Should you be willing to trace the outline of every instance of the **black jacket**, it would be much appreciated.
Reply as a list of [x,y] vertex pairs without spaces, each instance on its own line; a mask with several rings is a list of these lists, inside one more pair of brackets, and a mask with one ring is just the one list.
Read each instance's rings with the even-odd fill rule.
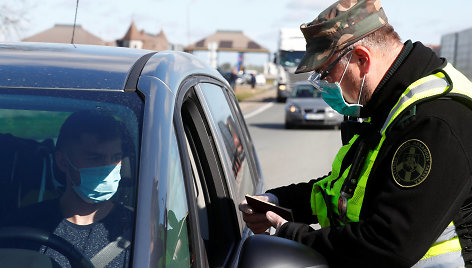
[[[472,110],[459,101],[448,98],[441,98],[417,104],[416,115],[410,118],[402,125],[394,127],[383,144],[368,180],[359,222],[345,225],[314,230],[306,223],[316,223],[316,217],[311,215],[310,198],[312,186],[315,181],[268,190],[278,197],[281,206],[292,208],[296,222],[288,222],[279,229],[276,235],[294,240],[310,246],[325,256],[331,267],[409,267],[415,264],[426,252],[452,220],[456,224],[465,260],[472,259],[465,248],[472,245],[472,227],[469,232],[467,225],[472,222],[472,195],[471,191],[472,129]],[[404,48],[375,91],[370,101],[361,111],[361,117],[372,117],[371,131],[377,131],[385,121],[388,114],[406,88],[415,81],[432,73],[445,66],[445,60],[437,57],[433,51],[418,42],[414,44],[407,40]],[[392,160],[397,149],[406,141],[412,139],[420,140],[427,146],[431,154],[431,170],[425,180],[417,186],[408,188],[402,187],[395,182],[392,175]]]

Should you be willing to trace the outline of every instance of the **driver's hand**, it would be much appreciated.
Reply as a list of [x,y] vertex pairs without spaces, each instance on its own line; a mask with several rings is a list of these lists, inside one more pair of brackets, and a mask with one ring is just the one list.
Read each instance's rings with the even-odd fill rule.
[[[245,198],[239,205],[239,209],[243,214],[243,219],[246,223],[249,228],[256,234],[260,234],[265,232],[269,228],[274,225],[267,219],[266,213],[258,213],[253,210],[247,203]],[[276,204],[279,204],[276,196],[272,194],[264,194],[260,195],[253,196],[258,199]],[[271,211],[270,213],[277,215]]]

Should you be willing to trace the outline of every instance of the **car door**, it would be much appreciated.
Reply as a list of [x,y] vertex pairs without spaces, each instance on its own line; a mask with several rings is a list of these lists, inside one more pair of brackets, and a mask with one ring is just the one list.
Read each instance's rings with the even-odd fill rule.
[[262,181],[258,164],[253,145],[234,95],[225,84],[217,80],[204,77],[194,77],[184,82],[179,94],[175,117],[176,132],[179,138],[183,161],[183,165],[188,167],[184,173],[187,181],[189,209],[193,224],[189,232],[198,232],[189,234],[193,241],[191,246],[196,255],[206,259],[198,263],[212,267],[228,267],[237,265],[238,257],[242,242],[249,233],[237,208],[246,193],[252,194],[259,193],[262,188]]

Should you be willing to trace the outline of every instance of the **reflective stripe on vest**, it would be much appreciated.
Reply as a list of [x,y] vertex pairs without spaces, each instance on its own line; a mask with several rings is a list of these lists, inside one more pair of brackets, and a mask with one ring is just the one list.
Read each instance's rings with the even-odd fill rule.
[[436,241],[422,258],[411,268],[436,267],[464,267],[465,265],[462,255],[461,251],[462,249],[455,228],[455,226],[452,221]]
[[[314,216],[316,215],[321,226],[325,227],[333,225],[343,225],[349,222],[358,222],[361,209],[364,197],[365,189],[370,172],[388,132],[389,127],[393,125],[396,119],[401,117],[403,111],[407,111],[419,102],[445,95],[449,96],[458,97],[467,101],[472,108],[472,83],[451,65],[447,64],[443,71],[428,76],[420,79],[409,86],[401,96],[390,112],[383,126],[380,131],[381,138],[377,146],[368,153],[366,160],[358,177],[359,181],[352,197],[347,202],[347,213],[345,222],[340,220],[338,208],[338,200],[340,195],[340,191],[345,179],[349,172],[351,166],[348,166],[341,174],[341,165],[346,155],[359,136],[355,135],[347,145],[342,146],[335,158],[332,165],[332,170],[330,175],[314,184],[311,197],[311,204]],[[453,241],[440,244],[434,244],[428,253],[430,257],[446,252],[452,252],[457,250],[457,239]],[[331,218],[331,223],[329,215],[333,215]]]

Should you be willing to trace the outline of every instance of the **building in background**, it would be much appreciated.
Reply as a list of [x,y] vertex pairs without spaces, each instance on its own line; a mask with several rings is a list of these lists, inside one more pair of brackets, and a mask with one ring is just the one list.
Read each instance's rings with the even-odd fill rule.
[[157,35],[150,34],[142,30],[139,31],[134,23],[132,22],[124,37],[115,41],[107,42],[87,31],[79,25],[75,26],[75,33],[73,25],[61,24],[57,24],[53,27],[32,36],[26,38],[20,41],[27,42],[37,42],[60,43],[71,43],[73,31],[74,33],[74,44],[101,45],[126,47],[159,51],[168,50],[176,50],[183,51],[183,45],[177,45],[169,42],[163,30],[161,30]]
[[127,32],[123,38],[116,41],[117,46],[124,47],[153,50],[157,51],[172,50],[181,50],[178,46],[172,45],[168,40],[163,30],[162,30],[156,35],[147,33],[143,30],[138,30],[134,22],[132,22]]
[[115,46],[115,42],[106,42],[84,29],[80,25],[76,25],[75,31],[73,25],[63,24],[57,24],[51,28],[21,40],[21,41],[26,42],[37,42],[60,43],[71,43],[72,39],[72,35],[74,31],[74,44],[102,45]]
[[444,35],[441,38],[440,56],[445,58],[466,76],[470,79],[472,79],[472,28],[470,28],[465,30],[457,32]]
[[262,53],[267,55],[268,59],[270,55],[270,51],[259,44],[247,36],[242,31],[226,30],[219,30],[214,33],[184,48],[186,52],[193,53],[196,51],[204,51],[209,53],[209,59],[208,61],[211,66],[215,68],[218,66],[218,53],[223,52],[233,52],[237,53],[237,59],[238,70],[243,70],[245,65],[244,60],[245,53]]

